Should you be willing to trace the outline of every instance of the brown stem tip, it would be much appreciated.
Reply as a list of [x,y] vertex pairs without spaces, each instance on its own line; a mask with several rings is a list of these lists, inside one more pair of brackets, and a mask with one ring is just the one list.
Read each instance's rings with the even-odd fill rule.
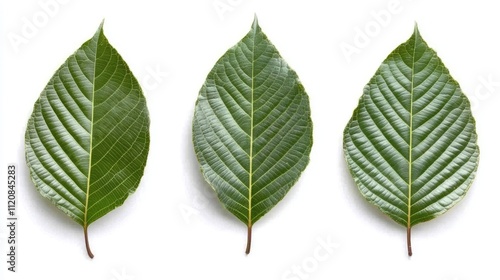
[[245,253],[248,255],[250,253],[251,245],[252,228],[252,226],[250,225],[248,226],[247,237],[247,245]]
[[94,257],[94,256],[90,248],[89,242],[88,235],[87,227],[84,227],[84,232],[86,248],[88,254],[91,259],[95,258]]
[[412,257],[410,256],[412,256],[412,252],[411,237],[411,227],[408,227],[407,230],[407,240],[408,256]]

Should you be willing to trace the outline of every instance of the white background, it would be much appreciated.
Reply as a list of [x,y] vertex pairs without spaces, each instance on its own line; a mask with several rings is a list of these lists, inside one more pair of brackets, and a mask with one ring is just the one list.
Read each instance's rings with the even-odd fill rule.
[[[16,164],[18,172],[18,273],[6,272],[6,188],[1,188],[0,269],[4,279],[90,279],[101,280],[192,279],[373,279],[443,280],[499,279],[500,228],[496,225],[500,211],[498,179],[498,121],[500,117],[500,20],[496,1],[434,1],[414,0],[319,1],[263,0],[92,1],[52,0],[24,1],[6,0],[0,3],[0,62],[1,146],[0,182],[5,185],[7,164]],[[406,256],[406,231],[366,202],[358,192],[344,162],[342,150],[342,131],[357,104],[363,88],[385,57],[396,47],[410,37],[416,22],[424,39],[435,50],[471,100],[477,124],[481,157],[476,179],[464,200],[446,214],[432,221],[415,226],[413,230],[414,256]],[[145,90],[151,118],[151,146],[145,174],[137,191],[120,207],[91,225],[88,232],[95,257],[92,261],[86,256],[82,228],[40,196],[30,181],[24,158],[24,132],[35,101],[54,72],[81,44],[92,36],[103,18],[105,35],[127,62]],[[254,226],[252,253],[245,256],[246,226],[222,208],[201,176],[191,143],[191,124],[195,100],[207,74],[221,55],[249,31],[255,13],[261,27],[301,79],[310,97],[314,130],[314,143],[309,166],[284,200]],[[341,48],[349,44],[357,52],[348,56]],[[57,3],[44,11],[43,3]],[[32,23],[36,30],[26,33]],[[333,244],[326,250],[323,243]]]

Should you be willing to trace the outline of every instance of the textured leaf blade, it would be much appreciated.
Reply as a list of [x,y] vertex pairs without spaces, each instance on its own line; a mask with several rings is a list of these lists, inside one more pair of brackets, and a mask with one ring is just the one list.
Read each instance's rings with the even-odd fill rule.
[[471,113],[470,103],[435,52],[426,44],[415,25],[415,31],[409,40],[398,47],[387,57],[365,88],[358,105],[344,131],[344,153],[351,173],[360,191],[366,199],[398,223],[407,228],[408,252],[411,256],[411,226],[430,220],[444,213],[463,198],[472,183],[478,164],[479,151],[474,119]]
[[195,151],[204,177],[214,190],[224,207],[248,226],[247,255],[250,250],[252,225],[280,201],[299,178],[309,161],[309,155],[312,145],[312,125],[308,97],[296,74],[286,63],[261,29],[255,19],[250,32],[219,59],[207,77],[197,99],[193,124],[193,139]]
[[26,130],[25,141],[26,158],[32,179],[38,191],[74,220],[83,226],[88,253],[93,257],[88,244],[87,228],[92,223],[123,203],[130,193],[135,191],[143,174],[149,148],[149,116],[144,95],[137,81],[125,62],[104,36],[102,23],[95,35],[70,56],[52,77],[36,102]]

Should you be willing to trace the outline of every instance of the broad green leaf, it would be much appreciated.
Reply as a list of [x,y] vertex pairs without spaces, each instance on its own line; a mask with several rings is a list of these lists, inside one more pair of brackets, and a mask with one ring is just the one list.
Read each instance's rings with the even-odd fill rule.
[[25,147],[26,157],[32,180],[38,191],[74,220],[83,226],[87,250],[90,257],[93,257],[88,241],[87,229],[90,224],[122,204],[128,196],[136,190],[143,174],[149,149],[149,115],[145,99],[139,84],[125,62],[104,36],[101,24],[94,36],[69,57],[52,77],[36,102],[27,126],[25,138]]
[[407,228],[408,255],[412,255],[411,242],[411,228],[416,224],[430,220],[444,213],[464,197],[474,178],[478,164],[479,151],[475,129],[475,122],[471,113],[470,103],[435,52],[426,44],[415,25],[414,33],[409,40],[398,47],[389,55],[366,86],[352,117],[344,130],[344,153],[353,178],[363,196],[396,222]]
[[308,97],[296,74],[286,63],[261,29],[255,19],[249,33],[219,59],[207,77],[197,99],[193,123],[193,139],[195,151],[204,177],[214,190],[223,206],[248,226],[248,235],[246,253],[250,252],[252,225],[257,221],[282,199],[299,178],[309,161],[309,156],[312,144],[312,125]]

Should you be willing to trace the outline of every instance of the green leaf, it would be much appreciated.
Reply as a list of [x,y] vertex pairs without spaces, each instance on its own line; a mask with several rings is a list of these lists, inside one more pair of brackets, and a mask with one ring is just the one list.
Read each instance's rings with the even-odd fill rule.
[[444,213],[464,197],[474,178],[478,164],[479,151],[475,129],[475,122],[471,113],[470,103],[435,52],[425,43],[416,26],[414,32],[409,40],[398,47],[387,57],[365,88],[358,105],[344,131],[344,152],[350,171],[359,190],[368,201],[374,204],[395,221],[407,228],[408,255],[412,255],[411,242],[411,227],[419,223],[430,220]]
[[94,36],[73,53],[54,74],[36,102],[27,126],[25,141],[26,158],[32,179],[38,191],[74,220],[83,226],[87,250],[90,257],[93,257],[88,241],[87,229],[89,225],[123,203],[128,196],[136,190],[143,174],[149,149],[149,115],[145,99],[139,84],[125,62],[104,36],[101,24]]
[[299,178],[309,161],[309,156],[312,144],[312,125],[308,97],[296,74],[286,63],[261,29],[255,19],[249,33],[219,59],[209,74],[200,91],[196,104],[193,125],[193,139],[195,151],[204,177],[214,190],[223,206],[248,226],[248,235],[246,253],[250,252],[252,225],[257,221],[282,199]]

